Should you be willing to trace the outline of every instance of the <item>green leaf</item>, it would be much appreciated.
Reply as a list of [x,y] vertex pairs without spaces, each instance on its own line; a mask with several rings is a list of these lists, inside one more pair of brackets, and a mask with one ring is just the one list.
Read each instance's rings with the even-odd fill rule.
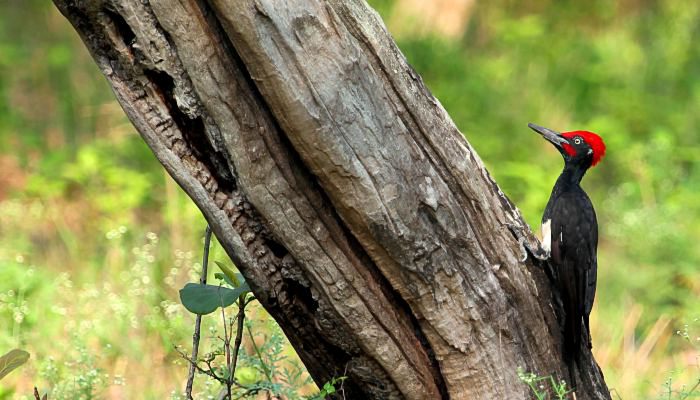
[[0,357],[0,380],[9,373],[23,364],[29,359],[30,355],[29,353],[23,350],[18,349],[14,349]]
[[231,281],[233,287],[238,287],[242,285],[245,281],[240,273],[236,273],[233,269],[222,263],[218,261],[214,261],[215,263]]
[[241,273],[237,272],[235,274],[237,282],[239,282],[239,286],[242,285],[246,285],[247,287],[247,283],[245,279]]
[[238,368],[235,372],[234,375],[237,381],[242,385],[247,386],[252,385],[260,381],[260,374],[258,370],[253,367],[246,366]]
[[198,283],[188,283],[180,291],[180,298],[182,303],[190,312],[201,315],[209,314],[214,311],[219,307],[227,307],[234,303],[240,296],[250,291],[250,289],[247,284],[242,285],[234,289],[219,286],[196,284]]
[[332,394],[336,392],[335,386],[329,383],[325,383],[323,387],[323,391],[327,394]]
[[215,278],[218,279],[222,280],[232,287],[237,287],[237,286],[227,275],[223,273],[218,272],[214,274]]

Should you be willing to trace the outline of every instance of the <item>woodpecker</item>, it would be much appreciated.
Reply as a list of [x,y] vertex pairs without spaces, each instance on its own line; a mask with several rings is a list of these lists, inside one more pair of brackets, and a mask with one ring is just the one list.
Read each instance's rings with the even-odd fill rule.
[[554,279],[559,291],[565,312],[563,354],[573,379],[572,362],[577,362],[581,353],[582,339],[589,348],[592,348],[589,326],[589,317],[594,301],[597,278],[597,257],[598,227],[595,211],[590,199],[580,185],[581,180],[589,168],[595,166],[605,154],[605,145],[602,139],[594,133],[586,131],[558,132],[531,123],[527,125],[557,148],[564,160],[564,169],[556,181],[542,218],[543,250],[549,253],[554,272]]

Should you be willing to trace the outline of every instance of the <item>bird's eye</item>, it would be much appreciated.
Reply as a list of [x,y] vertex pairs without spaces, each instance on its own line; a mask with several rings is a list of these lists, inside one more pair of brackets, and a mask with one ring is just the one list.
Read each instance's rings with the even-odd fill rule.
[[574,139],[574,143],[578,145],[581,144],[581,139],[577,137],[577,138]]

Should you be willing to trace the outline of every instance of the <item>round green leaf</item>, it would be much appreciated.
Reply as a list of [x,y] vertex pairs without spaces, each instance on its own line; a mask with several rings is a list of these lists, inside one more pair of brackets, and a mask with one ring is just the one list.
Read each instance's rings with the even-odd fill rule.
[[209,314],[214,311],[219,307],[227,307],[235,302],[239,296],[250,290],[247,284],[242,285],[234,289],[218,286],[198,284],[199,283],[188,283],[180,291],[180,298],[182,303],[190,312],[201,315]]
[[260,380],[259,371],[252,367],[240,367],[235,371],[234,376],[238,382],[242,385],[251,385],[256,383]]

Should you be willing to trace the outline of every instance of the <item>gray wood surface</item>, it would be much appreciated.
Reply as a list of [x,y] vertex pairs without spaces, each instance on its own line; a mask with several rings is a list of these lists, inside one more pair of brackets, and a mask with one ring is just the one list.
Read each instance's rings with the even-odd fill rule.
[[[367,399],[528,399],[527,389],[516,376],[518,367],[544,375],[568,376],[560,356],[561,334],[555,311],[556,305],[543,265],[521,260],[521,249],[508,226],[516,226],[534,240],[517,210],[490,177],[480,159],[402,55],[377,14],[361,0],[152,0],[54,1],[78,32],[112,86],[122,107],[161,163],[204,213],[220,242],[249,282],[259,300],[282,327],[317,383],[347,373],[346,398]],[[579,399],[610,399],[602,376],[590,355],[578,375]]]

